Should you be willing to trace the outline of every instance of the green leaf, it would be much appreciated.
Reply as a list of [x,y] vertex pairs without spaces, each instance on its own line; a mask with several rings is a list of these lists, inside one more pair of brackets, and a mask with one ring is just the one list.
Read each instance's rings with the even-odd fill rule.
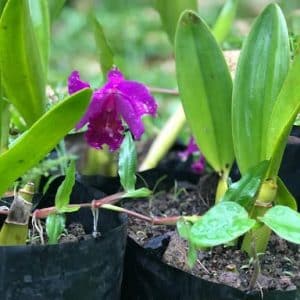
[[44,70],[45,77],[47,78],[48,63],[49,58],[50,36],[50,20],[48,2],[47,0],[29,0],[29,5],[31,17],[36,38],[41,57]]
[[187,261],[189,267],[192,268],[195,264],[197,260],[197,252],[196,248],[193,244],[189,242],[188,244],[188,248]]
[[180,236],[181,237],[186,240],[189,240],[190,231],[192,226],[192,224],[184,219],[185,218],[182,218],[178,220],[176,224],[177,230]]
[[129,131],[125,133],[125,136],[120,148],[119,161],[119,168],[118,172],[120,177],[120,181],[123,188],[126,192],[131,192],[135,190],[136,176],[137,155],[134,141],[133,140],[130,132]]
[[190,241],[197,247],[211,247],[230,242],[248,231],[254,226],[256,221],[249,218],[246,210],[241,206],[236,203],[229,201],[223,202],[216,205],[205,214],[192,227],[190,233]]
[[26,0],[8,0],[2,15],[0,22],[0,68],[2,71],[2,83],[7,96],[25,120],[28,126],[32,125],[45,111],[45,83],[46,79],[43,70],[43,66],[38,47],[30,15],[28,1]]
[[131,190],[127,191],[122,197],[123,198],[141,198],[150,196],[152,193],[152,191],[147,188],[139,188],[141,189]]
[[79,206],[81,205],[72,205],[72,207],[66,207],[68,206],[63,207],[58,211],[61,213],[70,213],[78,211],[81,207]]
[[94,34],[98,52],[100,65],[104,77],[107,73],[112,67],[114,63],[114,57],[113,52],[109,45],[103,30],[102,26],[99,21],[95,18],[94,19]]
[[6,190],[16,179],[24,174],[28,170],[37,164],[47,154],[56,146],[60,139],[64,137],[75,125],[84,113],[91,97],[91,89],[85,89],[65,99],[52,108],[45,114],[26,132],[16,141],[12,147],[1,155],[0,156],[0,195],[2,195]]
[[250,168],[256,165],[261,161],[267,159],[266,152],[267,148],[268,128],[273,107],[288,71],[290,55],[289,50],[289,41],[286,23],[283,15],[279,7],[275,4],[270,4],[256,20],[243,46],[240,56],[234,81],[232,107],[232,114],[233,137],[236,157],[239,168],[243,174]]
[[[6,150],[7,150],[8,146],[9,138],[9,126],[10,120],[9,103],[0,97],[0,154]],[[1,95],[1,90],[0,91],[0,95]],[[1,85],[0,88],[1,89]]]
[[251,168],[248,172],[244,174],[240,180],[232,184],[226,192],[221,201],[232,201],[237,203],[249,211],[252,207],[255,201],[255,198],[266,176],[269,165],[269,161],[263,161],[253,168]]
[[50,244],[54,244],[58,243],[58,240],[63,232],[65,228],[65,216],[61,214],[51,214],[47,217],[46,222],[46,231],[48,238],[48,243]]
[[66,175],[63,181],[59,187],[56,194],[55,201],[55,206],[58,211],[59,212],[69,204],[71,192],[75,183],[75,175],[76,171],[75,166],[75,161],[71,161],[70,165],[66,171]]
[[300,214],[294,210],[286,206],[276,205],[268,210],[263,217],[259,217],[260,222],[261,221],[274,231],[278,235],[282,238],[294,243],[300,244]]
[[228,68],[221,50],[212,34],[207,26],[201,18],[191,11],[185,11],[180,18],[176,34],[175,49],[177,78],[180,95],[187,120],[192,130],[193,135],[202,152],[208,161],[217,172],[228,170],[233,162],[234,156],[231,129],[231,105],[232,83]]
[[278,176],[277,179],[277,193],[275,201],[275,203],[279,205],[283,205],[291,208],[292,209],[297,211],[297,203],[295,199],[291,193],[289,191],[283,182]]
[[223,42],[230,31],[236,14],[239,1],[240,0],[227,0],[224,5],[212,29],[212,32],[218,42],[219,43]]
[[56,17],[58,16],[62,9],[66,1],[67,0],[53,0],[49,1],[49,6],[51,21],[53,22]]
[[168,35],[170,41],[173,43],[174,41],[175,34],[177,21],[181,14],[184,10],[189,9],[195,11],[197,11],[198,6],[197,4],[197,0],[156,0],[155,3],[156,8],[160,15],[162,23]]
[[267,157],[272,158],[270,167],[269,176],[277,175],[281,162],[283,154],[287,141],[288,136],[295,120],[300,109],[300,51],[295,56],[285,81],[272,111],[270,118],[268,129],[268,134],[266,144]]
[[1,17],[3,10],[8,0],[0,0],[0,17]]

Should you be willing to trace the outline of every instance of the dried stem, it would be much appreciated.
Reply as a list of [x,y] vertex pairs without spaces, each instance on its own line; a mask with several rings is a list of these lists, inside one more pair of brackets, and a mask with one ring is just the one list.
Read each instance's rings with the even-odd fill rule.
[[178,96],[179,94],[178,90],[174,89],[169,89],[157,87],[149,87],[148,85],[148,90],[152,93],[158,93],[172,95]]

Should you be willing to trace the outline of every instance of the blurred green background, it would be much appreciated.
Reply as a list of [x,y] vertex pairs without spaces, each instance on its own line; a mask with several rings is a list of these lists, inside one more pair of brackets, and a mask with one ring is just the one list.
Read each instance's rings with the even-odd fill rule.
[[[149,86],[168,88],[176,88],[175,69],[172,46],[168,39],[167,35],[163,30],[159,15],[154,8],[153,0],[71,0],[66,2],[62,10],[56,19],[52,27],[52,39],[49,81],[53,88],[65,87],[68,75],[75,69],[80,71],[83,79],[91,82],[93,87],[99,87],[104,80],[99,67],[97,50],[94,38],[92,16],[96,16],[102,25],[108,41],[115,55],[115,62],[128,79],[137,80]],[[251,23],[267,3],[273,1],[261,0],[248,1],[240,0],[237,16],[230,34],[222,45],[223,49],[237,49],[241,47],[242,41],[248,32]],[[283,9],[289,24],[290,32],[300,34],[300,0],[283,0],[278,2]],[[199,0],[198,12],[211,26],[214,22],[225,0]],[[171,114],[175,107],[176,99],[169,96],[155,95],[160,105],[159,115],[163,118],[158,118],[153,122],[158,129],[166,117]]]

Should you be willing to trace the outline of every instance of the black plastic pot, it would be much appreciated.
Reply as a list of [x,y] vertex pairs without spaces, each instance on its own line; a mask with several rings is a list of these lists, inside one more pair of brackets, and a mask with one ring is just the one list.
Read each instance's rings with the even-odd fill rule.
[[[103,299],[116,300],[120,298],[120,291],[122,279],[124,254],[126,243],[126,229],[127,225],[126,218],[115,213],[101,210],[98,224],[101,237],[81,241],[54,245],[16,246],[0,247],[0,299],[11,300],[48,300]],[[68,222],[79,222],[84,225],[86,232],[92,232],[92,215],[89,209],[82,209],[77,213],[69,214]],[[71,196],[73,203],[87,202],[95,198],[91,190],[77,182]],[[53,205],[53,192],[59,183],[57,180],[40,203],[38,207]]]
[[170,266],[164,263],[157,257],[134,242],[132,239],[128,238],[126,252],[124,270],[124,277],[122,287],[122,300],[158,300],[162,299],[167,300],[255,300],[300,300],[300,290],[288,291],[275,291],[265,292],[262,299],[260,292],[250,294],[228,286],[207,281]]
[[[128,238],[126,249],[123,280],[122,287],[122,300],[188,300],[296,300],[300,300],[300,290],[286,291],[274,291],[264,292],[263,297],[260,292],[251,293],[243,292],[235,288],[201,279],[176,268],[170,266],[162,262],[157,255],[163,249],[146,249],[140,246],[130,238]],[[186,169],[178,171],[178,164],[172,161],[172,164],[168,163],[156,169],[144,172],[141,175],[152,189],[156,181],[164,175],[169,176],[159,187],[159,189],[169,188],[174,186],[174,180],[191,180],[195,183],[200,178]],[[291,190],[297,192],[299,189],[299,184],[295,185],[295,181],[291,179],[300,169],[290,161],[298,157],[299,163],[300,145],[292,144],[286,149],[281,170],[281,176]],[[108,188],[110,192],[119,190],[120,187],[118,178],[111,179],[98,176],[85,176],[80,179],[87,184],[104,191]],[[300,194],[295,193],[299,204]]]

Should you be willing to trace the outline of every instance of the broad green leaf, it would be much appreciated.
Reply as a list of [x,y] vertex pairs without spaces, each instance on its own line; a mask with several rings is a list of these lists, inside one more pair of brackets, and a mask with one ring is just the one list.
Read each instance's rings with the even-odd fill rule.
[[230,31],[235,17],[239,1],[240,0],[227,0],[224,5],[212,29],[212,32],[218,42],[220,43],[225,40],[226,37]]
[[2,195],[6,190],[17,178],[21,176],[27,171],[38,163],[48,153],[58,144],[59,140],[63,138],[75,125],[84,113],[91,97],[91,89],[85,89],[71,96],[60,102],[46,113],[26,132],[16,141],[12,147],[1,155],[0,156],[0,195]]
[[294,120],[295,120],[300,109],[300,51],[295,55],[293,63],[291,66],[288,74],[273,108],[270,118],[266,143],[267,155],[268,158],[272,158],[269,174],[270,177],[277,175],[281,162],[283,154],[287,141],[288,136],[292,128]]
[[95,18],[94,19],[94,34],[98,52],[100,65],[104,77],[107,73],[112,67],[114,63],[114,57],[113,52],[109,45],[103,30],[102,26],[99,21]]
[[118,172],[120,177],[120,181],[123,188],[126,192],[132,192],[135,190],[136,176],[137,155],[136,151],[135,144],[132,137],[130,131],[126,132],[125,136],[120,148],[119,159],[119,168]]
[[177,221],[176,225],[179,236],[186,240],[189,240],[189,236],[192,225],[191,223],[187,221],[182,218]]
[[288,71],[290,55],[289,50],[289,41],[286,23],[283,15],[279,7],[275,4],[270,4],[256,20],[243,46],[238,63],[233,89],[232,115],[233,137],[236,157],[239,168],[243,174],[250,168],[256,165],[261,161],[267,159],[266,152],[267,148],[268,128],[273,107]]
[[50,244],[54,244],[58,243],[58,240],[63,232],[65,228],[65,216],[62,214],[51,214],[47,217],[46,222],[46,231],[48,238],[48,243]]
[[75,161],[71,161],[70,165],[66,171],[66,175],[63,181],[59,187],[56,194],[55,201],[55,206],[58,211],[61,212],[61,209],[65,208],[69,203],[73,187],[75,183],[75,175],[76,171],[75,166]]
[[276,205],[268,210],[263,217],[259,217],[260,222],[261,221],[274,231],[278,235],[282,238],[294,243],[300,244],[300,214],[294,210],[286,206]]
[[152,193],[152,191],[147,188],[139,188],[141,189],[136,189],[127,191],[122,197],[125,198],[138,198],[147,197],[151,195]]
[[50,13],[51,21],[52,23],[57,16],[58,16],[64,5],[66,1],[67,0],[50,0],[49,3],[49,7]]
[[44,68],[45,76],[47,79],[48,62],[49,58],[50,36],[50,20],[48,2],[47,0],[29,0],[30,13],[31,15],[34,30],[39,49],[42,62]]
[[232,184],[226,192],[224,196],[220,201],[232,201],[237,203],[249,211],[252,207],[255,201],[255,198],[265,178],[269,165],[269,161],[264,161],[260,163],[255,167],[250,169],[248,172],[244,174],[240,180]]
[[8,0],[2,15],[0,22],[0,68],[2,71],[2,83],[8,99],[11,101],[25,120],[28,126],[32,125],[45,111],[45,83],[46,79],[43,70],[43,66],[38,47],[30,15],[28,1],[26,0]]
[[168,35],[170,41],[171,41],[173,44],[175,35],[177,22],[181,14],[184,10],[189,9],[195,11],[197,11],[197,0],[156,0],[155,3],[156,8],[160,15],[162,23]]
[[241,206],[236,203],[230,201],[221,202],[213,207],[196,222],[192,227],[190,233],[190,241],[197,247],[211,247],[227,243],[233,240],[247,232],[255,225],[256,221],[249,218],[246,210]]
[[1,17],[3,10],[8,0],[0,0],[0,17]]
[[289,191],[283,182],[278,176],[277,178],[277,184],[278,188],[277,189],[277,193],[275,201],[275,203],[279,205],[283,205],[289,207],[294,210],[297,211],[297,203],[295,199],[291,193]]
[[231,105],[232,83],[228,68],[221,50],[212,34],[207,26],[201,18],[191,11],[185,11],[181,16],[178,25],[176,35],[175,45],[176,67],[177,79],[180,95],[187,120],[192,130],[192,133],[203,154],[216,171],[220,172],[229,169],[232,163],[234,158],[231,129]]

